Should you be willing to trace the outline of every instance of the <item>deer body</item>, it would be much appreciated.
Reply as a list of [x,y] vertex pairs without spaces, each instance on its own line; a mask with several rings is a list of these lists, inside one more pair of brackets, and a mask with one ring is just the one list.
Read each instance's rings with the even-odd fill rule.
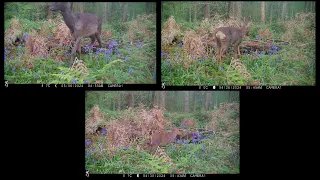
[[221,64],[222,55],[227,51],[230,46],[234,46],[234,54],[236,59],[238,54],[239,55],[240,55],[240,51],[239,46],[242,41],[242,38],[246,35],[248,35],[250,22],[249,24],[248,22],[247,24],[240,28],[234,27],[221,27],[215,30],[214,34],[212,35],[216,38],[218,50],[219,50],[218,57],[218,58]]
[[151,151],[153,151],[159,146],[165,146],[175,141],[177,135],[182,135],[179,129],[175,127],[174,127],[171,132],[160,132],[153,134],[151,138],[147,144],[151,147]]
[[97,39],[100,47],[102,47],[102,45],[100,37],[101,31],[101,27],[102,23],[98,16],[94,14],[83,13],[75,14],[72,13],[72,3],[68,2],[55,2],[50,6],[50,10],[55,11],[56,11],[60,10],[64,20],[76,42],[71,53],[70,65],[71,67],[74,56],[75,52],[78,51],[79,55],[79,60],[81,57],[81,48],[80,43],[82,38],[86,37],[90,37],[92,46],[96,39]]

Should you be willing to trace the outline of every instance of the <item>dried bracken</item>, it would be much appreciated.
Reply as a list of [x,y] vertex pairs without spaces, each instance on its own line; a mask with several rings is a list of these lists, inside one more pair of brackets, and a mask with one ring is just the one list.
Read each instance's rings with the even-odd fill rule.
[[173,16],[170,16],[166,22],[164,24],[161,33],[161,44],[163,45],[167,45],[172,44],[173,40],[179,35],[180,31],[180,27],[176,22]]
[[205,58],[206,53],[204,44],[203,43],[200,36],[195,31],[191,30],[186,32],[184,37],[183,40],[183,46],[184,50],[187,54],[189,59],[196,59]]
[[129,27],[127,34],[129,36],[129,40],[132,42],[136,40],[138,40],[142,41],[146,39],[154,38],[155,36],[155,35],[151,29],[151,22],[154,23],[155,23],[155,18],[153,14],[145,15],[145,14],[143,15],[138,15],[136,20],[135,18],[130,24]]
[[13,45],[13,44],[17,38],[22,32],[22,30],[21,32],[23,26],[19,23],[19,21],[16,17],[12,19],[11,18],[11,23],[10,23],[8,28],[5,32],[5,46],[8,46],[6,47]]
[[96,104],[90,111],[88,115],[88,117],[85,123],[85,130],[86,134],[93,134],[96,130],[98,127],[99,123],[103,121],[104,119],[104,113],[100,111],[100,109]]

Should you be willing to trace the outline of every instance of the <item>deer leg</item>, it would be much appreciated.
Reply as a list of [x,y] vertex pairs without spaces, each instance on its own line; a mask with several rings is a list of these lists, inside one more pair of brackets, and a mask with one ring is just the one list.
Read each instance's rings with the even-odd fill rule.
[[81,38],[82,37],[78,37],[76,38],[75,47],[74,45],[73,49],[71,53],[71,57],[69,62],[69,66],[71,67],[74,59],[74,55],[79,46]]
[[95,36],[98,41],[100,48],[102,47],[101,39],[100,38],[100,34],[96,33],[95,32]]
[[90,36],[91,42],[91,46],[93,50],[93,46],[95,41],[95,35],[91,35],[93,36]]
[[81,60],[81,46],[80,42],[78,48],[79,60]]
[[222,49],[220,47],[219,52],[219,65],[221,61],[222,56],[221,58]]
[[238,55],[238,50],[237,52],[238,48],[236,45],[234,48],[234,58],[237,59]]

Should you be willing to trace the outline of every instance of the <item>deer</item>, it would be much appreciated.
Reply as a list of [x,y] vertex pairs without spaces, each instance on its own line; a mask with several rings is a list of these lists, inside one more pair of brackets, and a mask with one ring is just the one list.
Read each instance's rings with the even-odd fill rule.
[[158,146],[165,146],[169,144],[174,142],[177,136],[178,135],[182,136],[182,134],[178,128],[176,127],[174,127],[171,132],[158,132],[153,134],[147,143],[148,146],[150,146],[151,152],[154,152]]
[[241,28],[233,27],[221,27],[215,30],[212,35],[216,40],[217,47],[219,51],[218,54],[218,60],[220,63],[221,64],[222,59],[222,55],[227,51],[231,44],[232,45],[234,46],[234,57],[237,58],[239,54],[240,56],[240,51],[239,46],[242,41],[242,38],[249,35],[249,29],[251,22],[251,21],[244,24]]
[[55,2],[48,8],[52,11],[60,11],[63,17],[65,23],[68,27],[69,28],[72,35],[75,40],[75,43],[71,53],[71,57],[69,63],[70,68],[72,65],[75,52],[78,51],[79,57],[80,60],[81,56],[81,48],[80,43],[82,38],[89,37],[90,37],[91,41],[91,43],[92,47],[96,39],[97,39],[100,48],[102,47],[101,38],[100,40],[102,20],[96,15],[95,14],[83,13],[74,14],[72,13],[72,9],[73,3],[71,2]]

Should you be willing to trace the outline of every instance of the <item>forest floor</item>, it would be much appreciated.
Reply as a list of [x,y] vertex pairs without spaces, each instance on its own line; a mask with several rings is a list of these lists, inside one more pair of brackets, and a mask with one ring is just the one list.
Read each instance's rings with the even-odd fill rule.
[[156,81],[156,47],[155,16],[151,15],[140,15],[137,19],[124,23],[120,23],[113,26],[105,24],[102,25],[102,31],[101,36],[103,48],[96,48],[97,42],[90,48],[90,38],[84,38],[81,43],[82,49],[81,61],[77,61],[71,69],[69,65],[70,54],[73,46],[73,39],[61,17],[56,19],[36,22],[30,21],[26,19],[18,19],[14,18],[5,22],[4,77],[9,83],[16,84],[38,84],[42,83],[77,84],[97,83],[130,84],[154,84]]
[[[100,135],[94,136],[86,135],[86,154],[85,156],[86,168],[90,173],[97,174],[113,174],[124,173],[141,174],[172,173],[176,174],[189,173],[222,174],[235,174],[240,173],[240,158],[239,107],[239,103],[227,103],[212,111],[204,112],[200,112],[196,114],[173,113],[156,109],[148,110],[142,107],[126,110],[120,113],[107,110],[100,110],[96,107],[91,110],[87,115],[87,120],[99,115],[102,120],[101,124],[105,124],[106,130]],[[193,119],[197,124],[197,128],[203,128],[213,130],[215,133],[202,139],[198,142],[190,143],[178,141],[160,149],[153,155],[147,151],[142,149],[142,145],[148,135],[145,133],[131,141],[125,133],[130,132],[131,124],[136,124],[138,129],[146,129],[153,124],[173,126],[183,128],[182,120],[186,118]]]
[[[301,13],[297,18],[290,21],[261,25],[253,23],[250,27],[250,32],[249,37],[243,39],[242,45],[250,41],[255,42],[265,43],[271,39],[276,41],[269,43],[269,50],[252,50],[246,47],[241,47],[242,51],[239,59],[233,59],[233,47],[231,47],[220,66],[216,62],[216,51],[206,47],[206,56],[198,59],[190,59],[190,55],[185,50],[189,48],[184,46],[183,35],[177,36],[173,44],[166,45],[162,45],[161,60],[161,69],[162,81],[169,85],[207,85],[282,85],[315,86],[315,18],[314,14],[307,14]],[[180,31],[186,34],[186,31],[194,30],[195,34],[201,34],[204,29],[210,30],[215,23],[208,23],[208,21],[203,21],[199,27],[194,27],[193,23],[185,22],[179,22]],[[280,43],[281,41],[288,43]]]

